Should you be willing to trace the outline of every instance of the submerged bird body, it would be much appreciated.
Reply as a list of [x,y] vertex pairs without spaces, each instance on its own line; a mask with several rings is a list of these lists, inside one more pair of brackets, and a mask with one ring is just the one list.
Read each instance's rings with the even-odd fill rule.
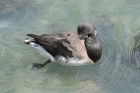
[[[34,39],[25,39],[24,41],[25,43],[30,45],[35,48],[36,48],[39,53],[40,54],[46,58],[49,58],[49,61],[45,62],[54,62],[63,64],[68,65],[80,65],[93,64],[93,63],[98,61],[101,57],[101,51],[102,51],[99,43],[96,37],[95,32],[95,27],[92,27],[92,25],[88,23],[84,23],[85,27],[84,26],[78,26],[78,34],[77,34],[73,32],[66,32],[54,34],[45,34],[41,35],[27,34],[29,36],[33,38]],[[85,26],[86,27],[89,29],[90,32],[90,29],[93,30],[93,35],[90,36],[90,35],[83,33],[83,28],[81,27],[84,27],[84,30],[86,30]],[[42,65],[40,64],[35,64],[36,66],[41,65],[42,68]],[[81,39],[79,39],[79,36],[83,38]],[[89,36],[85,38],[86,35],[88,35]],[[80,36],[81,35],[83,36]]]

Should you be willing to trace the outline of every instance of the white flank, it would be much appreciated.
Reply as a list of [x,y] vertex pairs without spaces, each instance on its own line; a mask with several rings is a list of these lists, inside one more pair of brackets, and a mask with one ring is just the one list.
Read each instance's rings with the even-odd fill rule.
[[86,65],[89,64],[87,59],[81,60],[78,58],[71,58],[69,59],[68,60],[67,65],[76,66]]
[[57,57],[56,57],[54,62],[57,63],[58,63],[69,66],[79,66],[84,65],[91,64],[90,61],[89,63],[87,59],[82,60],[78,58],[74,58],[74,57],[66,59],[65,57],[61,56]]
[[44,57],[48,59],[49,58],[53,63],[54,61],[54,57],[49,53],[41,46],[40,45],[33,42],[30,42],[30,45],[36,49],[37,49],[37,52]]

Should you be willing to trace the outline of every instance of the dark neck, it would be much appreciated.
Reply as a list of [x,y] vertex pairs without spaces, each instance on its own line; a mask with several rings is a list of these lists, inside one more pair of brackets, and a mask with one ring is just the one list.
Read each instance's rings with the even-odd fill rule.
[[85,44],[87,52],[87,53],[89,57],[93,62],[97,62],[101,57],[102,53],[102,49],[99,42],[98,41],[96,37],[97,36],[90,36],[85,40]]

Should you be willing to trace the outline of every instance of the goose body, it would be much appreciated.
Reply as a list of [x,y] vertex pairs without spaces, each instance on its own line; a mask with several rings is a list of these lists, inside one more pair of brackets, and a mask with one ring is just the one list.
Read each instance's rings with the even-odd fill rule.
[[[70,65],[77,66],[81,65],[92,64],[98,61],[101,57],[101,47],[96,37],[96,35],[91,36],[91,37],[86,34],[84,35],[82,27],[84,27],[85,30],[86,28],[85,29],[86,26],[89,30],[93,30],[93,34],[95,34],[96,30],[94,26],[88,23],[84,23],[80,25],[78,27],[78,34],[77,34],[73,32],[67,32],[52,34],[43,34],[41,35],[27,34],[28,36],[34,38],[32,39],[26,39],[24,40],[25,44],[29,44],[30,45],[36,49],[37,49],[38,53],[49,60],[43,64],[40,64],[36,63],[32,65],[38,67],[42,67],[45,65],[50,62],[60,63],[66,65]],[[81,25],[85,25],[85,27],[83,26],[81,26]],[[95,41],[95,45],[94,43]],[[95,55],[92,55],[93,54]]]

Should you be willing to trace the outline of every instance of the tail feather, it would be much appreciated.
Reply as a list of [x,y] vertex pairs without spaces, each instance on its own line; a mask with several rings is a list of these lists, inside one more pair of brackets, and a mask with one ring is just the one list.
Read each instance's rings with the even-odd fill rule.
[[27,36],[29,36],[33,38],[35,38],[33,39],[37,42],[35,43],[38,43],[43,46],[52,46],[53,42],[53,41],[50,37],[46,36],[45,39],[41,34],[41,36],[33,34],[27,34]]
[[40,39],[40,36],[33,34],[27,34],[27,36],[31,37],[37,40]]
[[34,42],[38,43],[43,46],[51,45],[52,43],[53,42],[49,39],[44,38],[41,36],[33,34],[27,34],[27,36],[31,37],[36,41]]

